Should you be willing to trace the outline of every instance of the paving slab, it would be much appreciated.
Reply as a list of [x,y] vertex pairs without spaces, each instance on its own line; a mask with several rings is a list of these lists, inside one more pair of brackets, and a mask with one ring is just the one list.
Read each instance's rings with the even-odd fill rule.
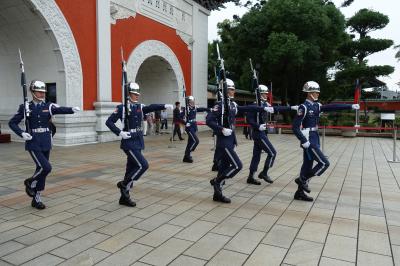
[[31,158],[24,150],[23,143],[1,144],[0,163],[0,265],[184,265],[391,265],[400,263],[400,170],[400,166],[386,161],[391,155],[392,140],[380,138],[357,138],[325,137],[325,152],[332,165],[321,177],[311,179],[313,202],[301,202],[292,200],[297,185],[293,182],[301,168],[302,152],[295,137],[289,134],[272,134],[268,136],[280,155],[270,173],[276,182],[255,187],[246,183],[253,142],[238,134],[239,147],[235,148],[245,168],[234,178],[227,181],[223,192],[233,200],[231,204],[212,202],[213,191],[208,181],[216,175],[210,171],[213,153],[209,151],[213,144],[208,131],[199,133],[200,143],[193,155],[196,161],[192,164],[183,164],[181,160],[186,142],[177,142],[175,148],[168,148],[168,135],[145,136],[146,148],[143,152],[151,167],[135,185],[131,193],[138,207],[129,208],[118,204],[119,195],[116,184],[124,174],[126,158],[119,148],[118,142],[66,147],[54,147],[51,159],[54,171],[49,175],[43,197],[47,209],[39,211],[30,207],[30,200],[24,192],[23,180],[33,174],[34,163],[21,165],[21,160],[30,162]]

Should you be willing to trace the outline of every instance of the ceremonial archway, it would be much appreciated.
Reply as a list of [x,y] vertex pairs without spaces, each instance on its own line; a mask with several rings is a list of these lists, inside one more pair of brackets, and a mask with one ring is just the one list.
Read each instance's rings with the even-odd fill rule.
[[178,100],[183,101],[183,91],[184,81],[182,69],[176,56],[170,48],[165,44],[159,41],[154,40],[150,40],[141,43],[134,49],[129,57],[127,64],[129,79],[137,82],[141,86],[142,102],[146,104],[153,103],[159,103],[161,98],[168,103],[172,103]]

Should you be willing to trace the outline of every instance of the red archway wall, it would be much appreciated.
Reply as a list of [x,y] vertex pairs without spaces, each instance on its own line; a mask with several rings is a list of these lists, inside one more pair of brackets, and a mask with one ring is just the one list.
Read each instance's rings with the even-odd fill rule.
[[188,48],[186,43],[178,36],[175,30],[162,24],[141,15],[137,14],[135,18],[132,17],[127,19],[117,20],[116,24],[111,26],[112,72],[112,101],[121,102],[121,61],[120,48],[123,47],[126,61],[133,50],[142,42],[148,40],[157,40],[162,42],[168,46],[175,54],[181,66],[185,81],[185,86],[190,94],[191,92],[191,52]]
[[83,108],[86,110],[93,110],[94,108],[93,104],[97,99],[97,40],[96,9],[96,0],[56,0],[57,4],[62,11],[73,33],[78,49],[82,66],[83,78]]

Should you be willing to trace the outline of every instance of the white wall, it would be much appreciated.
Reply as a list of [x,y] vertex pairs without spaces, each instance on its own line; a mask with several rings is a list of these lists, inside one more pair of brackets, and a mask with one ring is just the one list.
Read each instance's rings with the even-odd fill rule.
[[47,83],[57,83],[57,90],[62,90],[65,83],[62,63],[55,52],[51,33],[45,31],[45,26],[39,15],[33,13],[25,3],[21,0],[15,0],[11,1],[0,1],[0,101],[0,113],[4,115],[15,113],[18,105],[22,103],[22,89],[20,85],[20,75],[18,49],[20,47],[25,65],[28,86],[31,79],[40,79]]
[[207,71],[208,63],[208,17],[209,13],[201,6],[195,3],[193,5],[193,37],[194,41],[192,51],[192,86],[193,94],[196,99],[196,104],[203,107],[207,107],[207,85],[208,75]]

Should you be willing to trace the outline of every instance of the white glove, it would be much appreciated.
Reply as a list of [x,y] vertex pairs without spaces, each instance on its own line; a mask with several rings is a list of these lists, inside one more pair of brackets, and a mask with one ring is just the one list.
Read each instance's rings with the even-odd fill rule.
[[190,127],[192,125],[190,123],[186,123],[186,127]]
[[230,136],[232,133],[232,129],[224,128],[222,130],[223,135],[226,136]]
[[29,133],[23,132],[22,134],[22,138],[26,141],[33,139],[32,138],[32,137]]
[[75,113],[81,110],[79,107],[72,107],[72,111]]
[[266,129],[266,124],[261,124],[259,127],[259,131],[265,131]]
[[265,111],[270,113],[274,113],[274,108],[272,107],[264,107],[264,109]]
[[165,104],[164,107],[166,109],[173,110],[173,105],[171,104]]
[[306,142],[302,144],[301,144],[303,148],[307,149],[308,148],[310,147],[310,142],[308,141]]
[[119,135],[120,137],[121,135],[122,139],[127,139],[131,138],[130,132],[122,131],[121,131]]
[[361,109],[360,108],[359,104],[352,104],[352,109],[357,110]]
[[298,105],[294,105],[296,106],[291,106],[291,110],[293,110],[297,111],[298,109]]

